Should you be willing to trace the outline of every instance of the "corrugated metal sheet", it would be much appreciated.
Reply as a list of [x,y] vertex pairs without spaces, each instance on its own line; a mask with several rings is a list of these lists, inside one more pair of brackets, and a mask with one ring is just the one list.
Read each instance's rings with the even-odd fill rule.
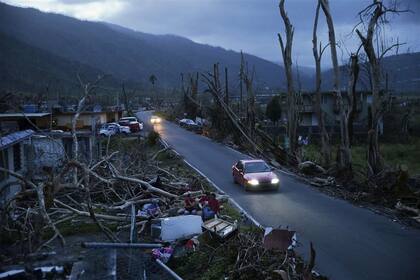
[[34,131],[30,129],[27,130],[21,131],[20,131],[12,133],[2,137],[0,137],[0,150],[4,149],[8,147],[24,140],[30,137],[34,134]]

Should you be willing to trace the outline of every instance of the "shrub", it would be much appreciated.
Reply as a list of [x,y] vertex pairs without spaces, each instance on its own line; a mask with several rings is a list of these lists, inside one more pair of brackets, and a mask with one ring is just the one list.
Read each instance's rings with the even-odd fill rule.
[[160,137],[159,133],[155,132],[156,131],[152,131],[148,134],[147,139],[147,143],[151,146],[152,146],[156,145],[160,138]]

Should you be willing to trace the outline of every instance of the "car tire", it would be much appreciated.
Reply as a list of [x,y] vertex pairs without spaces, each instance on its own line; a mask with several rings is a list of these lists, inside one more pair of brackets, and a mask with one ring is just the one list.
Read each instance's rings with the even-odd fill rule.
[[244,188],[246,192],[250,192],[252,190],[246,185],[244,185]]

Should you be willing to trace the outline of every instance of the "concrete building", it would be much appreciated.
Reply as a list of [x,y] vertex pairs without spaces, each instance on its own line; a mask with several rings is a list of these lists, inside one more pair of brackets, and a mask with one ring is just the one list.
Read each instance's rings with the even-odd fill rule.
[[[76,128],[79,129],[91,130],[101,126],[103,124],[110,122],[115,122],[119,120],[122,116],[122,111],[102,111],[98,112],[90,111],[81,112],[76,124]],[[72,121],[76,113],[77,112],[54,112],[52,118],[52,125],[54,129],[58,129],[62,130],[67,131],[72,129]]]
[[34,130],[40,128],[38,129],[44,130],[51,129],[51,113],[2,113],[0,116],[0,130],[2,133],[6,133],[15,131],[19,131],[23,130],[30,129]]
[[[28,155],[28,146],[31,145],[31,139],[34,133],[34,130],[25,130],[11,133],[4,136],[0,137],[0,167],[4,168],[22,175],[24,175],[28,169],[27,161]],[[0,172],[0,204],[14,196],[20,189],[19,185],[16,178],[5,172]]]

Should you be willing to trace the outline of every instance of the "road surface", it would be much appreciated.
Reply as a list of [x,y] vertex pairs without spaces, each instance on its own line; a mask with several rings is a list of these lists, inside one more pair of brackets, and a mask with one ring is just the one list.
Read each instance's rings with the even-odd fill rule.
[[[385,217],[351,204],[345,201],[329,197],[304,184],[293,176],[278,173],[281,185],[279,192],[270,192],[250,193],[246,192],[239,186],[234,184],[231,177],[231,167],[234,162],[247,156],[202,136],[189,132],[170,122],[164,121],[160,124],[155,126],[155,130],[159,132],[162,138],[191,164],[198,169],[229,195],[260,223],[264,226],[288,226],[298,232],[298,240],[304,245],[298,250],[307,255],[309,241],[313,241],[316,251],[316,270],[332,279],[357,280],[367,279],[420,280],[420,231],[403,227],[399,224]],[[139,113],[140,118],[147,120],[150,113]]]

